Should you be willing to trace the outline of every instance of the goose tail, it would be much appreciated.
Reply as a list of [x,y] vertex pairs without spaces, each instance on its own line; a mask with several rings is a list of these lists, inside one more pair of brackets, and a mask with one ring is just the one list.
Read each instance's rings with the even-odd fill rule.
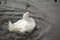
[[12,23],[11,22],[10,20],[8,25],[9,27],[8,26],[9,31],[13,31],[13,27],[14,27]]

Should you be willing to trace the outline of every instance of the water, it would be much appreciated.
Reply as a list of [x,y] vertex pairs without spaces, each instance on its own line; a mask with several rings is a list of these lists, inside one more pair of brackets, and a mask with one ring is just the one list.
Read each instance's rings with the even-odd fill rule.
[[[33,34],[23,36],[23,37],[19,35],[21,34],[14,32],[9,32],[8,29],[8,22],[9,20],[13,22],[12,23],[16,22],[18,19],[21,19],[24,12],[23,9],[21,13],[21,11],[19,12],[16,10],[12,11],[14,10],[4,10],[3,12],[3,9],[0,13],[0,27],[1,25],[0,31],[1,29],[0,34],[1,36],[0,37],[3,37],[1,38],[0,39],[3,40],[12,40],[16,39],[14,40],[18,39],[16,40],[21,39],[22,39],[26,40],[24,39],[29,40],[27,39],[32,40],[30,39],[34,40],[33,39],[37,39],[41,37],[45,32],[46,31],[47,31],[50,25],[49,22],[44,22],[46,21],[46,17],[44,20],[42,16],[42,18],[37,16],[35,16],[37,15],[33,12],[28,11],[31,13],[31,18],[32,16],[35,20],[37,24],[36,28],[32,31],[35,31],[31,33]],[[40,35],[39,36],[39,37],[36,36]],[[20,8],[20,10],[21,10],[21,9]],[[37,37],[38,38],[36,38],[36,37]]]
[[[28,10],[25,9],[25,7],[22,7],[23,5],[25,6],[23,3],[20,9],[20,6],[15,6],[15,4],[13,3],[14,5],[12,5],[12,6],[10,5],[10,6],[0,6],[0,40],[55,40],[55,37],[57,40],[58,34],[59,34],[59,11],[60,9],[59,9],[59,6],[56,6],[57,4],[56,5],[52,3],[49,2],[47,2],[43,0],[43,1],[36,1],[36,0],[35,1],[33,0],[32,2],[34,3],[31,4],[31,8],[28,9]],[[24,14],[24,12],[26,12],[27,11],[30,12],[32,18],[33,17],[35,20],[37,24],[36,28],[33,30],[33,32],[28,35],[27,33],[26,35],[23,36],[20,35],[20,33],[17,33],[17,32],[9,32],[9,30],[8,30],[8,21],[10,20],[10,21],[12,21],[13,24],[15,22],[23,17],[22,16]],[[41,2],[40,4],[39,2]],[[34,4],[33,6],[32,4]],[[38,4],[38,6],[37,5]],[[9,3],[10,4],[10,3]],[[19,3],[18,4],[19,4]],[[14,6],[15,6],[15,7]],[[32,8],[32,9],[31,9]]]

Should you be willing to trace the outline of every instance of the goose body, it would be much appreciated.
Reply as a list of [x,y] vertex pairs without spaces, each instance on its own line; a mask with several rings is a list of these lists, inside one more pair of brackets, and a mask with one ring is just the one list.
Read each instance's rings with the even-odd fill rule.
[[17,33],[17,31],[21,33],[29,32],[33,32],[31,31],[35,28],[36,24],[34,19],[29,17],[29,12],[25,12],[27,13],[24,13],[23,18],[12,24],[11,20],[10,22],[9,20],[9,26],[8,24],[9,28],[8,26],[9,31],[16,31]]

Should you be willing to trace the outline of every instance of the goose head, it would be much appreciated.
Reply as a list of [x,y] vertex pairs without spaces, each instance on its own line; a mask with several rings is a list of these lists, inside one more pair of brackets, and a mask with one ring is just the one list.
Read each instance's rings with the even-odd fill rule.
[[24,13],[23,18],[24,19],[28,19],[30,15],[29,12],[25,12],[27,13]]

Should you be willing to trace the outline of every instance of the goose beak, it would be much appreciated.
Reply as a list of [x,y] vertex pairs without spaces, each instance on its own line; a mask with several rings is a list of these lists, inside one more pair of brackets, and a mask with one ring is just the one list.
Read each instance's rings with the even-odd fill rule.
[[31,14],[29,14],[29,17],[31,17]]

